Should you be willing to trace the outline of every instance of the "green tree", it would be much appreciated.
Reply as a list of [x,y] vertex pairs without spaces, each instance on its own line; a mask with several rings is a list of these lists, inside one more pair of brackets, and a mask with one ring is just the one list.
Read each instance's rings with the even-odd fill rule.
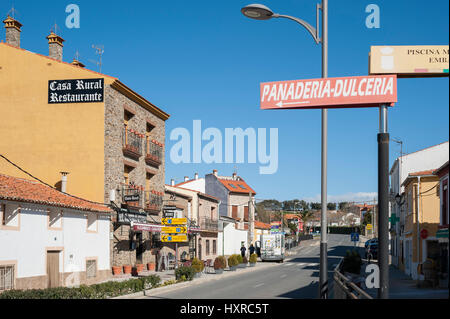
[[334,210],[332,211],[336,210],[336,203],[328,203],[327,206],[328,210]]

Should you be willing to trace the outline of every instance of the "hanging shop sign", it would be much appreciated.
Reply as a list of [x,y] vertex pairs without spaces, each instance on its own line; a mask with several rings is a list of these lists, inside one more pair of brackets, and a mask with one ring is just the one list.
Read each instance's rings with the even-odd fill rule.
[[125,202],[136,202],[140,201],[140,196],[139,194],[136,194],[132,195],[125,195],[123,198]]
[[48,83],[48,104],[73,103],[98,103],[104,101],[104,78],[98,79],[88,79],[54,80],[50,80]]
[[326,78],[307,80],[302,80],[286,81],[262,83],[260,89],[260,101],[262,109],[308,109],[364,107],[378,107],[381,105],[386,105],[393,106],[397,101],[397,79],[396,75],[379,75],[375,76],[365,76],[334,78]]
[[148,224],[132,223],[133,229],[135,231],[141,231],[156,232],[160,233],[162,228],[160,225]]
[[117,222],[123,224],[140,223],[141,223],[145,224],[147,220],[147,213],[133,212],[127,209],[120,209],[117,214]]
[[400,78],[425,77],[438,77],[449,76],[449,45],[423,45],[421,46],[371,46],[369,61],[369,74],[395,74]]

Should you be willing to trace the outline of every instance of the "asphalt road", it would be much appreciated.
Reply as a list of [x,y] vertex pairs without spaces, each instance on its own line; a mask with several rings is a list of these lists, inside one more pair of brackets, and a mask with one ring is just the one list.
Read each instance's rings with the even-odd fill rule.
[[[318,292],[320,245],[319,240],[315,240],[302,243],[306,245],[301,247],[295,255],[289,256],[285,262],[266,268],[259,269],[240,275],[233,276],[219,281],[211,281],[198,284],[194,281],[193,285],[159,293],[157,292],[142,298],[175,299],[287,299],[313,299],[318,298]],[[329,284],[331,284],[333,271],[347,250],[354,248],[349,235],[328,235],[328,256]]]

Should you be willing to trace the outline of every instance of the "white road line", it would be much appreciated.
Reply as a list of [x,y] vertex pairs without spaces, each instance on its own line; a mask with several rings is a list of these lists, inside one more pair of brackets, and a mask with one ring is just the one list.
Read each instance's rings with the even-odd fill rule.
[[264,283],[260,283],[262,284],[255,285],[254,288],[256,288],[260,287],[264,285]]
[[282,279],[288,277],[286,276],[288,275],[284,274],[279,277]]

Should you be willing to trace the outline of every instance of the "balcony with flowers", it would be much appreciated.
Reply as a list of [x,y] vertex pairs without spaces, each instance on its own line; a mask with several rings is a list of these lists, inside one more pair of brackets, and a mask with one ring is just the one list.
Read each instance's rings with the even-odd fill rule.
[[124,155],[136,160],[140,160],[139,159],[142,155],[142,142],[144,138],[144,135],[132,129],[129,129],[125,126],[123,129],[122,139],[123,151]]
[[151,191],[145,191],[145,204],[144,209],[148,214],[155,215],[159,215],[162,209],[163,205],[163,201],[164,193],[153,190],[149,190]]
[[152,166],[157,167],[161,166],[164,149],[164,144],[161,143],[155,140],[153,140],[147,139],[146,146],[146,155],[145,160],[147,165],[151,165]]

